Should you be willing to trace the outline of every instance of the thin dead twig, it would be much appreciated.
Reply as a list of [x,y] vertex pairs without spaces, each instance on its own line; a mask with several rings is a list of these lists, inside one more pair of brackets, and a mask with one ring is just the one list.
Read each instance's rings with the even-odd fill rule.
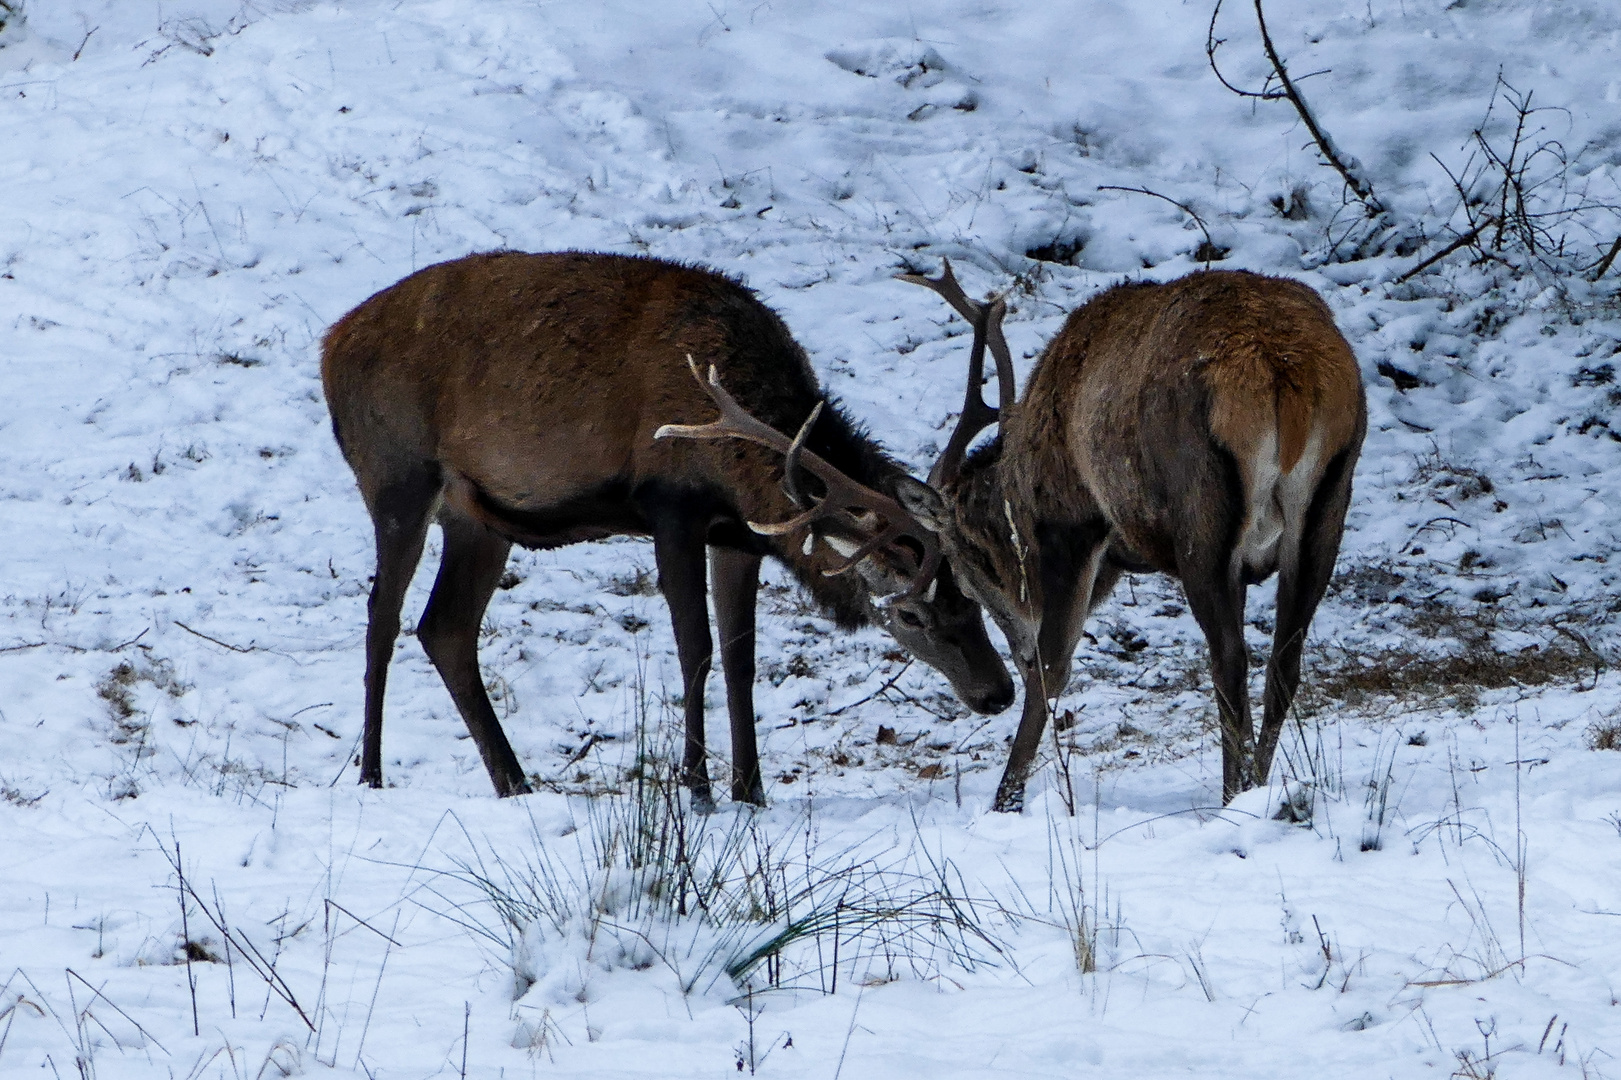
[[[170,1053],[156,1037],[103,993],[101,989],[93,985],[71,968],[66,968],[66,973],[89,989],[94,996],[104,1001],[116,1012],[131,1024],[141,1035],[149,1040],[166,1054]],[[34,1006],[32,1002],[27,1003],[38,1011],[38,1006]]]
[[[111,648],[109,652],[119,652],[128,647],[139,644],[140,640],[150,631],[150,627],[144,629],[133,638]],[[150,646],[143,646],[143,648],[150,649]]]
[[88,26],[78,46],[72,55],[71,61],[76,62],[81,56],[91,36],[100,29],[99,25],[92,27]]
[[247,646],[235,645],[221,640],[196,630],[179,620],[174,620],[175,624],[187,632],[202,639],[237,653],[248,653],[259,651],[259,647],[251,643]]
[[909,657],[901,668],[877,690],[863,698],[827,712],[825,716],[829,718],[858,707],[877,698],[893,687],[911,666],[912,661]]
[[1202,259],[1207,270],[1211,262],[1225,257],[1226,251],[1215,244],[1208,228],[1200,215],[1189,205],[1147,188],[1112,185],[1099,185],[1098,190],[1111,190],[1148,195],[1170,203],[1188,215],[1204,235],[1205,243],[1199,252],[1194,253],[1197,259],[1203,253]]
[[1497,223],[1497,218],[1488,215],[1484,217],[1467,232],[1460,236],[1447,246],[1398,276],[1395,280],[1398,285],[1408,280],[1462,248],[1475,242],[1483,231]]
[[1589,280],[1595,282],[1604,276],[1621,252],[1621,236],[1617,236],[1608,251],[1591,270],[1589,274]]
[[269,990],[291,1007],[311,1032],[317,1031],[316,1027],[297,1000],[291,988],[277,970],[275,960],[267,958],[250,939],[229,927],[222,913],[210,908],[185,876],[177,860],[160,841],[159,849],[176,873],[182,890],[188,895],[207,919],[230,945],[234,947],[255,974],[264,982]]
[[396,947],[403,947],[400,943],[387,933],[380,930],[328,897],[324,902],[328,907],[336,910],[347,916],[360,926],[369,930],[391,944]]
[[184,875],[180,844],[176,839],[173,865],[179,878],[179,900],[182,919],[182,943],[193,1021],[194,1037],[200,1035],[196,988],[196,980],[193,968],[193,953],[194,947],[189,932],[189,922],[186,898],[188,886]]
[[1460,977],[1429,980],[1410,980],[1404,984],[1408,987],[1429,988],[1472,985],[1492,980],[1518,966],[1522,966],[1528,959],[1540,959],[1552,961],[1572,968],[1576,967],[1573,963],[1545,953],[1535,953],[1506,963],[1495,969],[1475,978]]

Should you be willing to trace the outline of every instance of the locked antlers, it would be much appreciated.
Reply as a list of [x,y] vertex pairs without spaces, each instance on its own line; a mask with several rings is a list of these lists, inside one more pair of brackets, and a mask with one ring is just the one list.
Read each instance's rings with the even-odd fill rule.
[[[995,296],[983,304],[970,300],[957,281],[946,258],[940,277],[936,278],[911,273],[899,275],[898,279],[927,287],[945,299],[974,329],[966,393],[958,425],[929,475],[929,484],[938,489],[949,485],[957,476],[971,441],[984,428],[997,422],[1001,408],[1009,407],[1016,399],[1015,379],[1010,352],[1001,330],[1001,321],[1006,312],[1005,294]],[[996,365],[999,390],[999,407],[988,406],[983,397],[983,358],[988,342]]]
[[[906,537],[921,547],[921,559],[908,549],[908,555],[919,563],[917,574],[905,596],[921,595],[932,583],[942,558],[938,539],[896,500],[853,480],[804,446],[826,402],[818,403],[792,440],[748,413],[721,387],[715,367],[711,364],[706,382],[690,354],[686,358],[694,377],[721,411],[720,419],[704,425],[665,425],[656,430],[654,438],[685,438],[705,440],[739,438],[784,453],[784,488],[801,513],[781,523],[748,523],[750,528],[761,535],[783,536],[822,520],[835,521],[863,540],[852,551],[840,551],[844,561],[823,572],[830,576],[848,572],[873,553]],[[811,497],[803,487],[801,471],[820,479],[826,492],[819,500]]]
[[[831,575],[846,573],[874,552],[908,537],[921,548],[918,573],[905,596],[917,596],[930,586],[942,559],[938,538],[896,500],[856,482],[804,447],[825,403],[818,403],[792,440],[746,412],[720,385],[713,364],[706,382],[690,354],[686,358],[694,376],[722,413],[719,420],[703,425],[664,425],[655,432],[655,438],[743,439],[784,453],[784,489],[801,513],[781,523],[749,523],[750,528],[763,535],[783,536],[822,520],[837,521],[845,530],[865,538],[849,552],[837,545],[844,561],[824,573]],[[938,278],[919,274],[902,274],[899,279],[925,286],[944,298],[974,329],[964,402],[956,429],[929,474],[929,485],[939,490],[956,480],[971,442],[980,431],[998,421],[1000,410],[1016,400],[1015,377],[1010,353],[1000,325],[1006,313],[1005,294],[981,303],[970,299],[955,278],[947,259]],[[984,354],[988,344],[998,371],[999,405],[993,408],[983,399]],[[827,493],[819,500],[807,495],[801,473],[805,471],[823,481]]]

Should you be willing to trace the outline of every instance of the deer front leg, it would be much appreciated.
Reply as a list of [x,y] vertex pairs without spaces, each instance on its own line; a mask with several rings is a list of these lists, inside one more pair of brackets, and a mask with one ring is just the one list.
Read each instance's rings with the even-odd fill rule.
[[1036,638],[1034,657],[1016,657],[1025,692],[1021,718],[992,808],[999,812],[1020,812],[1023,808],[1025,787],[1046,729],[1051,700],[1056,698],[1068,684],[1072,659],[1086,619],[1093,607],[1108,595],[1121,573],[1105,562],[1109,536],[1105,535],[1061,545],[1056,542],[1043,545],[1042,561],[1045,610]]
[[685,733],[681,781],[690,789],[694,806],[704,813],[714,808],[706,758],[704,692],[712,660],[713,644],[710,632],[705,577],[705,538],[701,526],[672,510],[655,522],[654,546],[660,586],[671,615],[683,681]]
[[995,796],[993,810],[1000,813],[1021,813],[1024,807],[1026,785],[1048,720],[1047,699],[1037,664],[1019,663],[1024,689],[1023,710],[1010,751],[1009,758]]
[[732,740],[732,800],[763,806],[765,801],[757,747],[753,693],[755,677],[755,610],[761,560],[758,555],[714,546],[710,550],[711,576]]
[[376,571],[368,605],[368,624],[366,645],[365,702],[360,782],[374,788],[383,787],[382,760],[383,708],[388,669],[400,628],[400,615],[404,597],[423,550],[431,509],[438,490],[438,478],[431,469],[419,468],[391,480],[372,495],[368,489],[368,505],[374,520],[376,547]]

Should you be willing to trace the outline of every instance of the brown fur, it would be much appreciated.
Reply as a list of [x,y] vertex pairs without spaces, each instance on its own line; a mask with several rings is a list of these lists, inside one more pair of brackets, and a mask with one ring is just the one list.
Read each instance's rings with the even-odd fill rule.
[[[1357,363],[1322,300],[1301,283],[1244,272],[1201,272],[1166,284],[1129,284],[1107,290],[1073,312],[1041,357],[1016,408],[1003,417],[999,438],[972,456],[945,497],[944,544],[968,591],[988,607],[1012,640],[1026,685],[1025,712],[997,801],[1004,810],[1022,804],[1024,783],[1046,720],[1046,700],[1062,690],[1083,621],[1124,571],[1158,571],[1180,577],[1211,647],[1223,727],[1224,798],[1265,779],[1282,721],[1297,684],[1300,645],[1337,553],[1353,469],[1367,420]],[[1250,726],[1242,632],[1243,586],[1281,570],[1279,623],[1259,744]]]
[[[379,558],[368,639],[367,715],[362,780],[379,785],[382,692],[404,587],[418,558],[428,517],[436,512],[446,534],[445,560],[423,624],[423,641],[468,723],[500,794],[526,790],[526,782],[483,692],[476,665],[476,627],[510,543],[546,548],[616,535],[651,535],[676,628],[688,702],[687,779],[707,798],[702,699],[711,648],[704,597],[703,550],[712,550],[724,660],[730,648],[741,678],[726,664],[738,798],[763,799],[754,752],[752,682],[753,601],[760,556],[779,558],[843,627],[867,623],[875,611],[861,577],[821,573],[838,562],[823,543],[802,554],[804,536],[758,537],[744,522],[783,520],[796,512],[782,489],[782,457],[750,443],[653,439],[661,424],[708,421],[716,409],[688,371],[687,355],[717,367],[722,384],[755,415],[780,431],[795,432],[822,396],[806,357],[779,318],[739,283],[708,270],[646,258],[599,254],[497,252],[430,266],[369,298],[334,325],[324,340],[322,372],[335,433],[376,524]],[[1013,691],[973,608],[947,579],[936,602],[905,605],[923,629],[889,627],[927,661],[943,668],[974,706],[990,706]],[[834,408],[827,408],[810,436],[809,448],[868,486],[890,491],[906,473]]]
[[[569,253],[543,255],[503,252],[474,256],[426,268],[373,297],[336,323],[324,340],[323,371],[336,434],[357,471],[368,465],[373,445],[350,451],[348,431],[365,430],[372,443],[387,436],[391,453],[408,447],[422,457],[453,464],[462,507],[525,546],[548,547],[623,533],[648,534],[646,522],[586,523],[552,532],[524,528],[523,517],[585,497],[609,484],[630,488],[676,474],[686,486],[725,490],[732,515],[745,520],[779,520],[796,512],[781,490],[781,456],[746,444],[696,444],[652,439],[661,423],[703,421],[715,408],[687,371],[686,354],[716,363],[729,390],[767,423],[794,431],[821,395],[807,360],[780,321],[739,284],[713,272],[646,258]],[[813,436],[812,448],[856,474],[871,477],[899,469],[832,411]],[[794,568],[803,584],[848,627],[867,622],[858,584],[848,577],[825,578],[783,541],[763,541]],[[751,360],[762,351],[779,358],[763,373]]]

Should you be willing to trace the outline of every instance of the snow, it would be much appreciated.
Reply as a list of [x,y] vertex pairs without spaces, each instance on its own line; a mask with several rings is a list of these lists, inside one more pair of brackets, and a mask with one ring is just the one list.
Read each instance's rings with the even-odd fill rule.
[[[1592,202],[1621,203],[1620,29],[1599,0],[1310,0],[1268,12],[1275,38],[1323,123],[1401,221],[1423,221],[1429,241],[1356,262],[1325,262],[1324,237],[1357,224],[1287,103],[1233,97],[1205,63],[1208,6],[1170,3],[875,5],[397,0],[29,0],[0,33],[0,363],[9,404],[0,418],[0,1076],[693,1076],[744,1071],[792,1076],[1616,1076],[1621,773],[1595,737],[1616,724],[1615,505],[1621,505],[1621,426],[1614,425],[1621,308],[1600,283],[1448,260],[1404,283],[1399,276],[1465,226],[1446,168],[1462,177],[1499,78],[1554,111],[1535,115]],[[487,617],[480,654],[515,749],[548,790],[498,802],[441,682],[407,633],[391,675],[383,791],[354,786],[371,528],[328,429],[316,365],[322,330],[366,296],[428,263],[495,247],[646,252],[736,273],[786,318],[831,392],[921,472],[949,433],[967,340],[936,297],[890,280],[948,255],[973,293],[1017,285],[1006,329],[1023,376],[1066,312],[1110,282],[1190,273],[1203,233],[1169,201],[1109,188],[1147,188],[1194,208],[1231,265],[1300,277],[1324,294],[1362,362],[1372,416],[1336,583],[1314,622],[1303,711],[1278,773],[1317,784],[1310,825],[1273,820],[1282,786],[1222,809],[1204,645],[1172,582],[1136,577],[1091,622],[1068,694],[1069,784],[1048,757],[1022,816],[987,811],[1016,710],[981,723],[876,630],[840,636],[773,570],[762,602],[757,703],[771,808],[755,817],[723,805],[704,835],[770,843],[784,881],[877,866],[870,887],[905,900],[942,865],[989,938],[972,965],[928,935],[833,964],[810,942],[787,954],[794,991],[687,978],[742,929],[624,908],[636,891],[588,855],[630,799],[638,754],[667,740],[678,669],[646,542],[626,540],[518,556]],[[554,881],[579,912],[619,889],[613,918],[509,932],[469,872],[478,866]],[[1227,5],[1217,25],[1223,73],[1255,88],[1267,74],[1248,5]],[[1615,237],[1615,216],[1589,212],[1569,235],[1590,265]],[[1093,919],[1096,971],[1079,971],[1068,921]],[[1268,647],[1269,588],[1252,596],[1252,648]],[[406,607],[413,621],[435,564],[430,549]],[[719,680],[711,680],[711,736],[724,746]],[[1042,247],[1077,251],[1074,266],[1026,257]]]

